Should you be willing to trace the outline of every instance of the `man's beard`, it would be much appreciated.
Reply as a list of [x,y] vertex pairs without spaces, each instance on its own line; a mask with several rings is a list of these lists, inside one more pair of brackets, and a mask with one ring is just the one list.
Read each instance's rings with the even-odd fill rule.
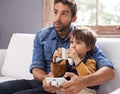
[[[59,21],[53,23],[54,27],[57,32],[63,32],[70,28],[71,22],[70,22],[67,24],[63,24]],[[59,26],[54,25],[57,24],[58,22]]]

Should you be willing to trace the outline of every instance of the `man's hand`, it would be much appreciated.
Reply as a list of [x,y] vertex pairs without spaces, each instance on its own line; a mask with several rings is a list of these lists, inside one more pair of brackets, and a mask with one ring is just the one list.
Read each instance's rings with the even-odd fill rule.
[[72,94],[76,94],[77,93],[83,89],[87,87],[90,87],[100,85],[114,78],[115,77],[115,73],[114,69],[113,69],[109,67],[104,67],[100,69],[93,73],[89,75],[83,76],[82,77],[78,76],[73,73],[66,72],[64,76],[64,77],[68,77],[71,79],[62,85],[64,86],[61,87],[61,89],[62,91],[66,93]]
[[[57,89],[57,88],[51,85],[46,83],[46,80],[47,76],[43,81],[43,86],[44,90],[51,93],[55,93]],[[49,72],[48,77],[54,77],[52,73],[50,73]]]
[[84,83],[86,83],[82,81],[84,81],[82,77],[80,77],[73,73],[67,72],[66,72],[64,76],[65,77],[67,78],[68,76],[70,79],[70,80],[63,84],[61,88],[59,89],[62,91],[68,94],[75,94],[82,90],[82,89],[86,87]]

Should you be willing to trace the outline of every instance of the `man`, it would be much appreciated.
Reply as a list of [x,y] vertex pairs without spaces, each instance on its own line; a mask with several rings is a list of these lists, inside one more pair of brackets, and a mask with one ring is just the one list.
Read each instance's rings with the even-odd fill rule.
[[[50,64],[52,61],[52,57],[53,53],[56,49],[60,47],[69,48],[69,35],[75,27],[71,23],[75,21],[77,17],[76,16],[77,8],[76,4],[74,0],[54,0],[54,18],[53,27],[42,29],[37,33],[35,38],[34,41],[34,46],[32,63],[30,67],[30,71],[33,75],[35,79],[31,80],[22,80],[12,81],[1,83],[0,84],[0,93],[5,94],[48,94],[55,93],[56,89],[56,88],[50,85],[46,84],[45,78],[49,76],[50,68]],[[62,86],[61,90],[66,93],[70,94],[74,94],[78,92],[82,89],[86,87],[92,86],[99,85],[105,82],[110,80],[114,77],[114,73],[113,66],[112,64],[100,49],[96,46],[95,50],[92,52],[91,53],[91,54],[94,58],[96,60],[97,64],[98,71],[97,72],[87,76],[83,77],[78,77],[76,74],[72,73],[67,73],[63,76],[68,77],[72,78],[71,79],[71,80],[67,82]]]

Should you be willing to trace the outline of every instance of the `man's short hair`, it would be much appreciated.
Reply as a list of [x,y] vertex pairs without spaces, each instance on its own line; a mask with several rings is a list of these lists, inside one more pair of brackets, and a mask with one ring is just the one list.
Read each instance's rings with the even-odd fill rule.
[[55,5],[55,4],[59,3],[59,2],[65,5],[68,5],[71,9],[72,17],[74,17],[77,13],[77,5],[75,1],[76,0],[54,0],[54,7]]

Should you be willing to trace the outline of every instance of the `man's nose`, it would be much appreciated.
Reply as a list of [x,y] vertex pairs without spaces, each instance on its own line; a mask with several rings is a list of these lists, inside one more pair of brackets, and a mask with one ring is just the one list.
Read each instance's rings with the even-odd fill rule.
[[55,18],[56,21],[60,20],[60,14],[57,14]]

